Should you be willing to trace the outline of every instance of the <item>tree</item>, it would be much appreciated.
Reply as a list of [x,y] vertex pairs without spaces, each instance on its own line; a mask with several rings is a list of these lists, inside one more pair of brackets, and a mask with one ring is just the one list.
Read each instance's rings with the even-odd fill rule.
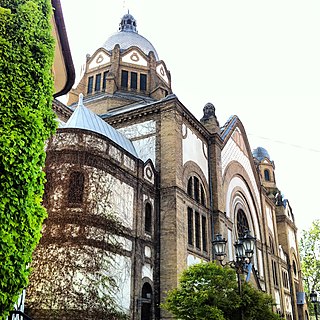
[[235,271],[228,267],[224,268],[213,262],[195,264],[182,273],[178,287],[168,292],[166,300],[162,307],[170,312],[178,319],[207,319],[222,320],[233,319],[231,320],[241,319],[241,314],[244,315],[242,319],[251,320],[261,319],[261,313],[265,320],[273,320],[280,319],[279,316],[272,311],[273,301],[270,296],[254,288],[249,283],[243,283],[241,296],[238,293],[236,275]]
[[[304,279],[304,285],[305,289],[309,294],[312,290],[320,292],[320,220],[314,220],[309,230],[302,230],[302,236],[300,240],[300,249],[301,267]],[[309,309],[312,314],[313,311],[313,307],[309,305]]]
[[49,0],[0,0],[0,126],[0,259],[1,263],[0,274],[0,319],[4,319],[27,284],[32,253],[39,240],[42,223],[47,213],[41,204],[45,177],[43,171],[45,156],[44,143],[56,129],[56,120],[51,108],[53,89],[52,68],[54,49],[54,41],[51,34],[50,20],[52,9]]

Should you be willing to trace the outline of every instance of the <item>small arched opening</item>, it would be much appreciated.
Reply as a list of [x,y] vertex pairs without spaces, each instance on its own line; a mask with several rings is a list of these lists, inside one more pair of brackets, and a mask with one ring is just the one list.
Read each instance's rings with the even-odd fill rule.
[[152,288],[150,284],[146,282],[143,286],[142,288],[141,301],[141,320],[151,320],[152,318]]
[[264,175],[265,181],[271,181],[270,176],[270,171],[267,169],[264,170]]

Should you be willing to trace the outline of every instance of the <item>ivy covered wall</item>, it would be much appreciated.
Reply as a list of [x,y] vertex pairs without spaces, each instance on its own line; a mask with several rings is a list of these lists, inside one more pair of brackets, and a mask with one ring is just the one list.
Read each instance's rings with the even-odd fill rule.
[[0,298],[0,319],[4,319],[27,284],[32,253],[39,240],[42,223],[47,213],[41,204],[43,194],[44,176],[43,169],[45,158],[45,141],[55,132],[56,124],[51,108],[53,89],[52,69],[54,48],[54,41],[51,35],[50,18],[52,14],[51,4],[49,0],[0,0],[0,150]]

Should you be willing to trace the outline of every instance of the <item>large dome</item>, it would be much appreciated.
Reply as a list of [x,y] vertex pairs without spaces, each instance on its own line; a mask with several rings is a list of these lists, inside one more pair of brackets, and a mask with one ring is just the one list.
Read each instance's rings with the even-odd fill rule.
[[252,153],[254,158],[258,159],[257,160],[261,161],[265,158],[266,158],[270,160],[271,160],[269,154],[267,150],[262,147],[256,147],[258,148],[254,149]]
[[115,45],[119,44],[121,50],[125,50],[132,46],[136,46],[140,48],[147,56],[151,50],[154,53],[156,60],[159,60],[157,53],[154,47],[147,39],[142,36],[138,34],[136,27],[136,21],[132,15],[128,13],[128,14],[124,15],[120,23],[118,32],[110,36],[103,45],[103,49],[104,48],[109,51],[113,50]]

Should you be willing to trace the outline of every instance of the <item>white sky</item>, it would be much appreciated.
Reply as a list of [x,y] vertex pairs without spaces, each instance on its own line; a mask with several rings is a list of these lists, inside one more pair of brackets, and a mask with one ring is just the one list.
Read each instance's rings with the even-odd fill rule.
[[320,209],[318,205],[320,173],[320,146],[318,128],[320,117],[320,48],[319,41],[320,19],[320,0],[201,0],[197,1],[167,0],[158,1],[148,0],[93,0],[87,1],[61,0],[66,27],[76,72],[79,73],[87,53],[93,54],[103,44],[110,34],[117,32],[121,17],[129,10],[137,21],[138,32],[153,44],[160,58],[171,72],[173,91],[184,105],[199,119],[203,116],[202,109],[207,102],[212,102],[216,108],[216,113],[221,126],[226,122],[230,115],[236,114],[244,124],[252,150],[260,145],[267,149],[276,167],[275,173],[278,187],[291,204],[299,231],[309,228],[312,220],[320,218]]

